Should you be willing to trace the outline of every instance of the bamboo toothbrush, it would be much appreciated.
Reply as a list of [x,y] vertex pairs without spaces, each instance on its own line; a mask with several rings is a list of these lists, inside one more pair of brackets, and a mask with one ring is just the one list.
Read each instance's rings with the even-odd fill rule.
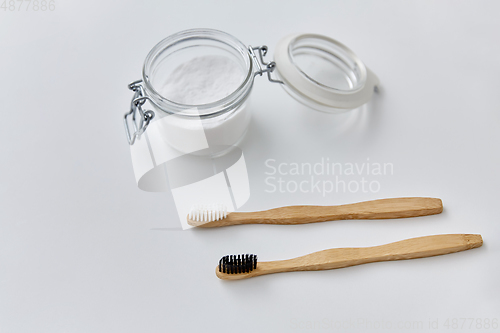
[[328,221],[355,219],[393,219],[431,215],[441,213],[443,209],[442,200],[435,198],[411,197],[409,198],[399,198],[383,199],[336,206],[290,206],[255,212],[235,212],[227,213],[227,209],[223,204],[205,205],[196,205],[192,207],[187,218],[188,225],[199,227],[216,227],[243,224],[299,224]]
[[445,235],[438,235],[415,238],[373,247],[357,248],[340,248],[321,251],[292,259],[257,263],[257,255],[233,255],[223,257],[216,268],[216,274],[220,279],[229,280],[238,280],[268,274],[284,272],[326,270],[347,267],[367,263],[429,257],[463,251],[479,247],[483,244],[481,235],[471,234],[449,234]]

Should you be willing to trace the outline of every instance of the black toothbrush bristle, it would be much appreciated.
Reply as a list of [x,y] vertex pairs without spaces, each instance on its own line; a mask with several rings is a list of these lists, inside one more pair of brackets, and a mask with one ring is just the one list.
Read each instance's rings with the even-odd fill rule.
[[229,274],[233,274],[248,273],[257,268],[257,256],[253,254],[241,254],[239,255],[227,255],[221,258],[219,262],[219,272]]

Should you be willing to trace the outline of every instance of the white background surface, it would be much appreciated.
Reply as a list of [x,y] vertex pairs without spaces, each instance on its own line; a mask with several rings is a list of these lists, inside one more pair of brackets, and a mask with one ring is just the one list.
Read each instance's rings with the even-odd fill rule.
[[[0,11],[0,81],[2,124],[0,135],[0,332],[173,332],[432,331],[428,321],[437,322],[441,331],[496,331],[477,327],[476,320],[500,318],[498,194],[500,180],[498,176],[500,40],[499,2],[489,1],[389,1],[379,2],[293,1],[211,2],[73,1],[57,0],[55,12]],[[430,196],[442,198],[446,209],[442,215],[404,220],[372,221],[345,221],[296,226],[245,226],[207,230],[172,231],[178,224],[171,195],[141,192],[136,186],[121,120],[132,96],[125,85],[140,77],[142,63],[149,50],[161,39],[180,30],[205,26],[229,32],[247,44],[269,44],[271,51],[279,39],[292,32],[313,32],[328,35],[348,45],[380,78],[383,88],[368,110],[337,116],[315,113],[293,100],[278,86],[257,77],[253,93],[254,109],[250,132],[243,147],[251,180],[251,198],[242,210],[255,210],[294,204],[338,204],[385,197]],[[407,238],[440,233],[481,233],[486,244],[481,248],[452,255],[417,260],[371,264],[333,271],[280,274],[230,283],[215,278],[214,267],[223,254],[253,252],[262,260],[284,259],[332,247],[375,245]],[[394,174],[376,178],[382,187],[378,193],[291,194],[265,193],[266,159],[274,159],[278,162],[318,162],[323,157],[339,163],[371,162],[394,163]],[[454,318],[475,318],[470,330],[468,321],[462,330],[445,329],[445,322]]]

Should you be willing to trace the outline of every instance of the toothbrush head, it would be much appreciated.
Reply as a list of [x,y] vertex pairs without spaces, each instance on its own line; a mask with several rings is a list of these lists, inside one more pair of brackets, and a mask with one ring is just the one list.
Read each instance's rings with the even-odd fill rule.
[[216,221],[226,218],[228,214],[227,210],[227,206],[223,204],[207,204],[203,205],[193,205],[190,210],[187,219],[189,224],[195,226],[201,226],[205,223]]
[[226,255],[220,259],[218,269],[220,273],[231,274],[248,273],[257,268],[257,256],[253,254],[243,254],[239,255]]

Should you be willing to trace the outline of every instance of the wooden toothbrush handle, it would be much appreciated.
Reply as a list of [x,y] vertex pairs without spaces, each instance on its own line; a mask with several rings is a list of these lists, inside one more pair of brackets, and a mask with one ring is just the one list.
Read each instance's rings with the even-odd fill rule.
[[435,235],[409,239],[378,246],[361,248],[342,248],[325,250],[293,259],[273,262],[264,262],[259,265],[264,274],[292,271],[321,270],[340,268],[368,263],[386,261],[412,259],[428,257],[447,254],[467,250],[474,248],[480,247],[483,243],[481,235],[471,234],[448,234],[444,235]]
[[467,250],[479,247],[484,243],[480,234],[447,234],[445,235],[435,235],[409,239],[378,246],[361,248],[340,248],[321,251],[313,253],[293,259],[267,262],[259,262],[254,270],[248,273],[238,274],[225,274],[221,273],[216,269],[217,276],[222,279],[232,280],[243,279],[255,276],[282,272],[303,271],[326,270],[346,267],[375,262],[421,258],[447,254]]
[[287,225],[339,220],[358,219],[391,219],[423,216],[437,214],[441,213],[443,209],[442,202],[439,198],[412,197],[406,198],[395,198],[375,200],[343,205],[331,206],[292,206],[277,208],[265,211],[257,212],[235,212],[231,213],[224,219],[198,225],[201,227],[214,227],[243,224],[276,224]]

